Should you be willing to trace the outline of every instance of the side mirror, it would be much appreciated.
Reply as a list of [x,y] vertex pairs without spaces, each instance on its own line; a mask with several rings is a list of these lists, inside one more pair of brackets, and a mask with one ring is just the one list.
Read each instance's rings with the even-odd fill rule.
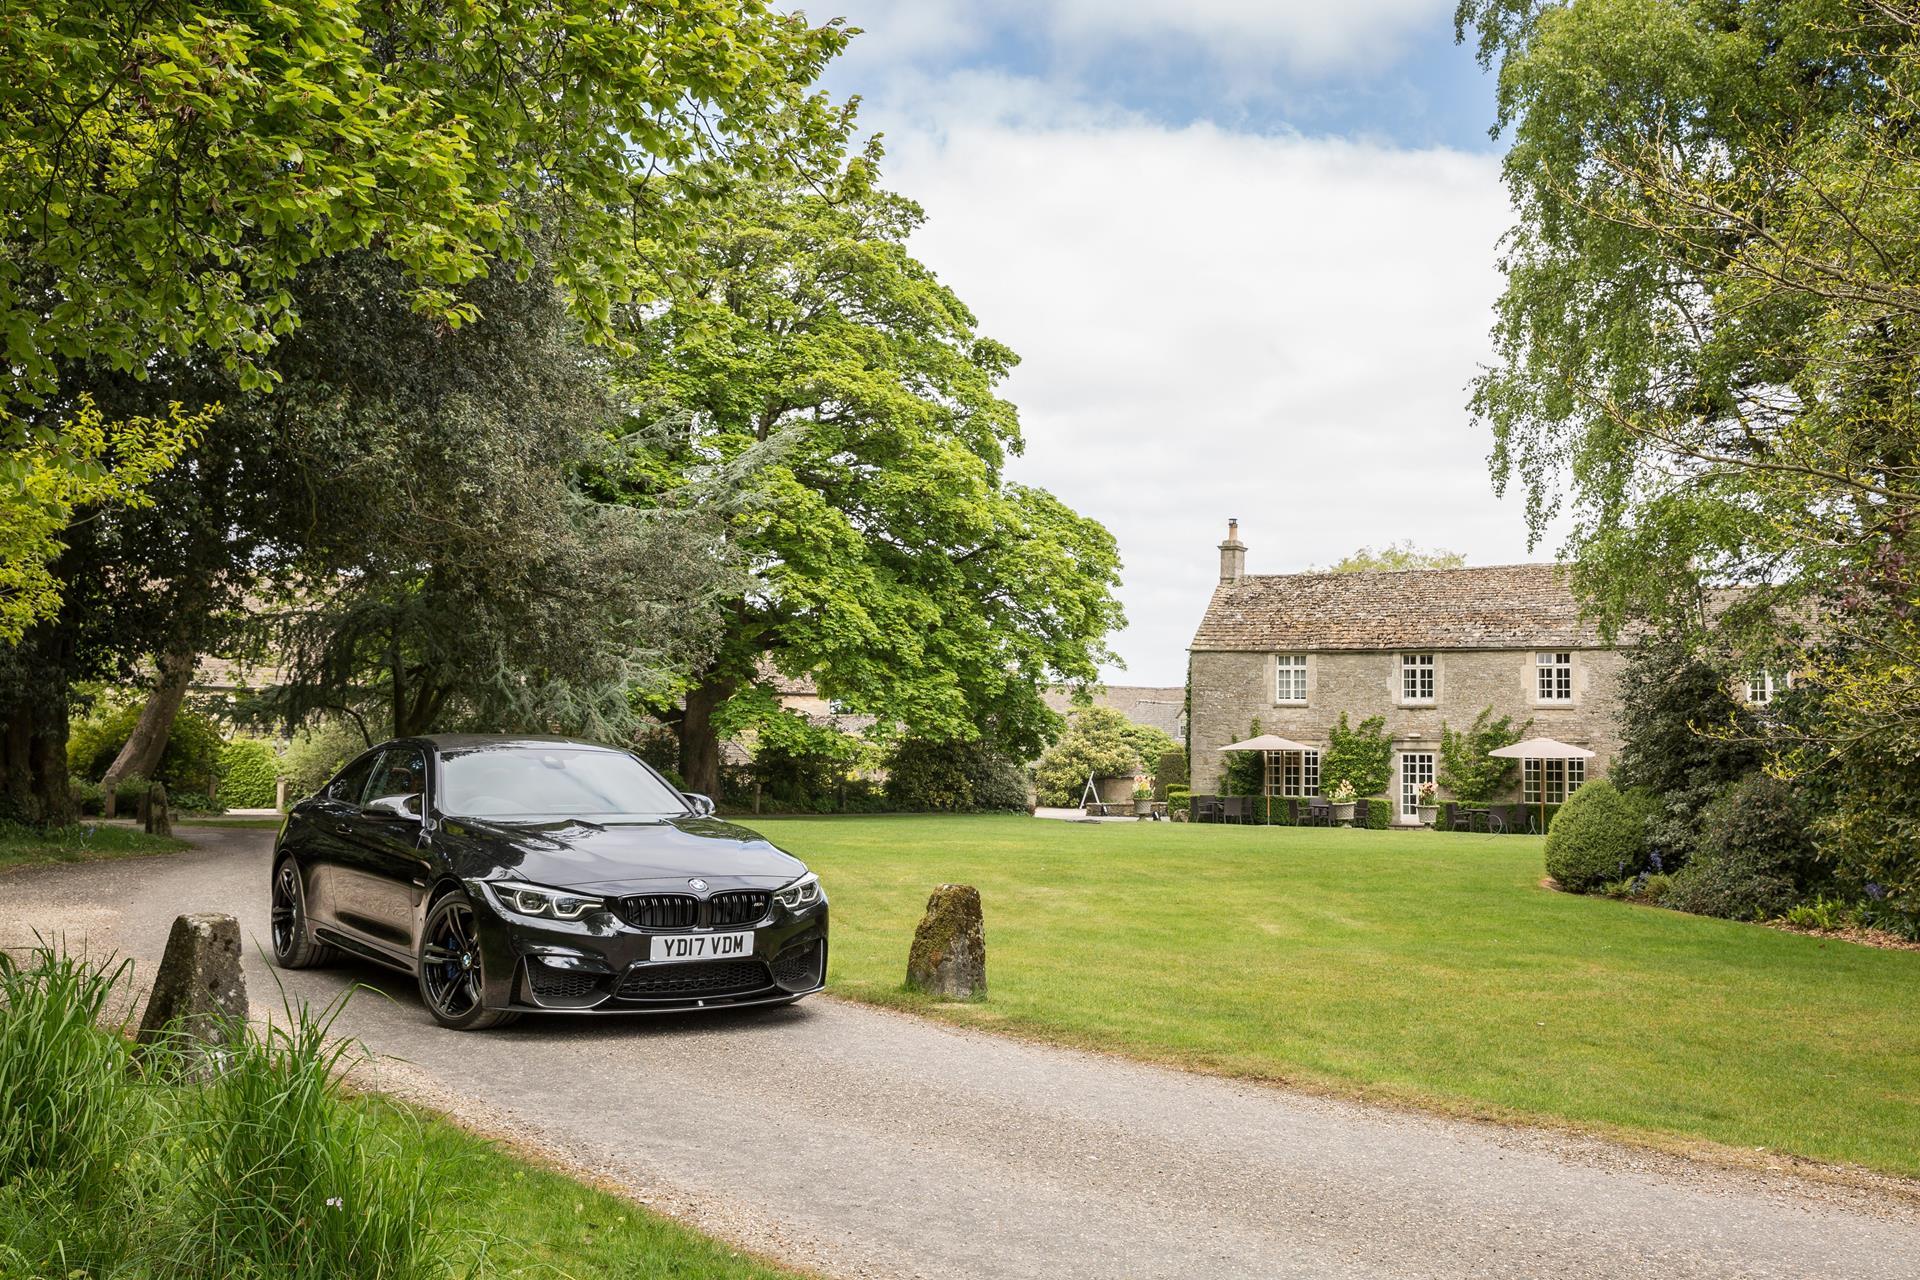
[[712,798],[704,794],[692,793],[683,793],[683,797],[698,817],[710,816],[715,812],[716,806]]
[[377,816],[394,817],[409,821],[420,822],[423,817],[420,793],[396,795],[377,798],[368,802],[365,807],[368,812]]

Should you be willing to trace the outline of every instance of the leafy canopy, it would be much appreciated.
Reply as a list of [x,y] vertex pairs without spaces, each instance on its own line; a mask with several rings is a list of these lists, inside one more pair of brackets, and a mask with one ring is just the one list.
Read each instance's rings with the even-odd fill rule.
[[1040,803],[1055,806],[1071,805],[1079,801],[1089,777],[1133,776],[1143,765],[1134,743],[1136,731],[1141,728],[1113,707],[1089,706],[1071,714],[1066,731],[1040,759],[1034,772]]
[[1344,781],[1350,782],[1356,794],[1363,797],[1383,795],[1387,788],[1392,768],[1393,739],[1385,731],[1385,716],[1371,716],[1350,728],[1347,713],[1343,712],[1328,732],[1328,747],[1321,762],[1321,790],[1328,795]]
[[1363,547],[1328,566],[1329,571],[1345,573],[1360,572],[1392,572],[1427,569],[1450,569],[1464,567],[1465,555],[1445,550],[1425,550],[1417,547],[1409,540],[1384,545],[1378,549]]

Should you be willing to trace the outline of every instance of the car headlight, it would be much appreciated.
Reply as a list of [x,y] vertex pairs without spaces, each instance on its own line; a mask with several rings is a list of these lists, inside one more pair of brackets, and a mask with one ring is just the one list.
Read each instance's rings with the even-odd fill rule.
[[774,897],[782,906],[792,910],[801,910],[823,901],[824,897],[816,874],[810,873],[775,893]]
[[604,899],[518,883],[488,883],[488,889],[504,909],[523,916],[569,921],[578,920],[591,911],[605,908]]

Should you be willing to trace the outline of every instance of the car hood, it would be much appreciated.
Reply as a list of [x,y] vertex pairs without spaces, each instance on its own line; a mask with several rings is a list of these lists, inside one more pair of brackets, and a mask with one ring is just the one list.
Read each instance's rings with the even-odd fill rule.
[[573,819],[523,823],[449,817],[442,827],[457,874],[470,879],[513,879],[556,887],[612,893],[686,888],[688,879],[703,878],[713,888],[777,888],[805,873],[805,865],[750,830],[714,819],[692,817],[611,823],[603,826]]

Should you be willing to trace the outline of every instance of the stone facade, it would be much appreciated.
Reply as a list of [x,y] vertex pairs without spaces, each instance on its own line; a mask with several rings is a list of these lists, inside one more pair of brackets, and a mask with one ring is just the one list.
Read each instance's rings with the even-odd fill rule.
[[[1236,528],[1221,549],[1222,578],[1190,651],[1193,790],[1217,793],[1224,764],[1221,746],[1248,737],[1257,718],[1261,729],[1323,750],[1342,711],[1353,725],[1372,715],[1383,715],[1396,752],[1388,794],[1400,813],[1404,782],[1440,768],[1441,725],[1465,729],[1485,707],[1528,727],[1522,736],[1555,738],[1596,752],[1585,765],[1585,779],[1603,777],[1620,746],[1617,685],[1624,660],[1581,620],[1577,604],[1553,565],[1389,573],[1246,576]],[[1569,698],[1542,699],[1537,655],[1543,652],[1570,655]],[[1401,660],[1411,654],[1431,657],[1433,697],[1409,700]],[[1305,697],[1284,699],[1279,668],[1282,655],[1305,666]],[[1520,799],[1519,770],[1512,799]]]

